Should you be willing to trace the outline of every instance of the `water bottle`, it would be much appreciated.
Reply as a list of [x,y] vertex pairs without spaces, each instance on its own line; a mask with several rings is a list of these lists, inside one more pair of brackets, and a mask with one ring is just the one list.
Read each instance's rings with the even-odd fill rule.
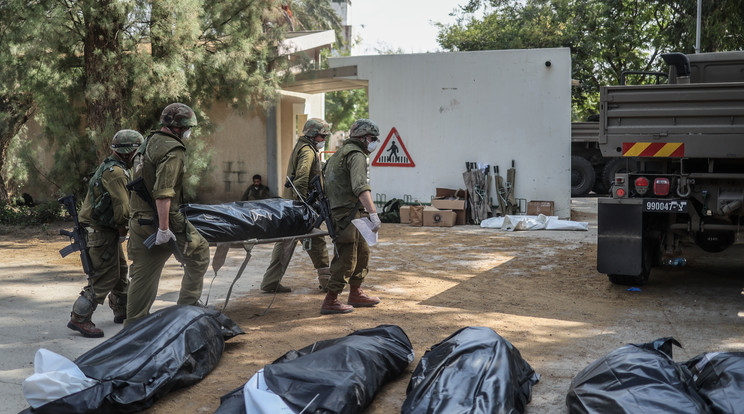
[[682,257],[676,257],[678,258],[673,258],[665,259],[664,261],[664,265],[671,266],[682,266],[686,265],[686,259]]

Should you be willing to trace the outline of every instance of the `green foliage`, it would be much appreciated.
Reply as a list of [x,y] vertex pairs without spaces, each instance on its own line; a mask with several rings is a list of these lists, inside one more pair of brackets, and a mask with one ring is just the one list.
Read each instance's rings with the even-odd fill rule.
[[326,119],[331,125],[333,131],[348,131],[354,121],[360,118],[369,118],[368,99],[366,89],[355,89],[341,91],[326,93],[325,97],[326,103]]
[[[572,77],[581,81],[583,86],[571,89],[574,118],[581,119],[598,110],[599,85],[618,84],[622,72],[628,70],[665,71],[659,54],[674,51],[692,53],[694,45],[696,0],[673,1],[669,0],[640,1],[636,0],[471,0],[461,8],[457,23],[450,25],[439,25],[438,41],[443,48],[450,51],[566,47],[571,51],[573,70]],[[704,1],[703,20],[702,52],[729,50],[740,50],[744,48],[744,18],[741,12],[741,0]],[[483,18],[475,18],[477,12],[483,12]]]
[[[184,179],[184,197],[186,202],[193,202],[197,200],[197,194],[196,190],[202,178],[210,173],[214,168],[210,162],[213,153],[212,148],[207,147],[206,142],[193,139],[189,139],[184,143],[187,148],[186,157],[184,168],[186,172]],[[200,154],[198,157],[192,154]]]
[[295,19],[297,23],[293,30],[335,30],[337,48],[340,49],[344,46],[344,38],[341,26],[341,19],[335,12],[331,6],[331,1],[327,0],[293,0],[289,2]]
[[52,222],[60,218],[61,210],[61,206],[55,201],[42,203],[31,207],[23,205],[18,206],[4,201],[0,201],[0,224],[7,225],[14,225],[29,226],[43,224]]
[[[160,0],[156,1],[74,0],[62,2],[57,0],[7,0],[0,3],[0,45],[0,137],[0,172],[8,144],[33,108],[54,153],[53,163],[47,166],[32,154],[20,157],[23,167],[11,180],[16,182],[30,175],[44,177],[65,193],[84,194],[87,177],[110,151],[108,145],[115,132],[124,128],[146,131],[159,128],[158,119],[163,107],[172,102],[184,102],[196,110],[201,132],[211,132],[212,128],[204,112],[211,103],[220,100],[240,109],[263,108],[273,105],[280,82],[289,76],[288,59],[279,57],[277,46],[289,28],[278,0],[213,2],[204,0]],[[329,0],[294,1],[292,7],[299,21],[306,27],[340,29],[339,19],[332,11]],[[187,194],[194,196],[196,185],[208,170],[210,151],[203,151],[204,142],[194,142],[187,161],[190,175],[185,184]],[[0,186],[0,195],[5,194],[4,186]],[[3,106],[8,101],[15,106]]]
[[[348,131],[353,123],[358,119],[369,117],[368,97],[366,89],[352,89],[340,91],[330,92],[325,94],[325,119],[331,126],[332,131]],[[350,47],[344,52],[335,51],[335,54],[343,56],[349,56],[351,48]]]

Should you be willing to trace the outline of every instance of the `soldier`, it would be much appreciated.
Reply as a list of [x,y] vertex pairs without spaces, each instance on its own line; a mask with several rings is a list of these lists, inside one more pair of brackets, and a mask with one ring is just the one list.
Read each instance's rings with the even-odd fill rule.
[[[350,138],[344,141],[342,147],[331,156],[324,168],[326,180],[326,193],[330,203],[336,238],[336,246],[337,252],[331,263],[331,276],[327,286],[328,291],[321,308],[321,314],[351,313],[354,307],[372,307],[381,302],[379,298],[368,295],[362,291],[361,286],[368,272],[369,256],[369,246],[354,225],[350,224],[351,220],[362,216],[362,207],[366,208],[373,226],[372,231],[377,232],[381,225],[371,194],[371,188],[367,181],[367,156],[378,147],[379,127],[370,119],[359,119],[350,127]],[[347,305],[340,302],[337,297],[343,290],[348,282],[350,290]]]
[[[178,209],[183,200],[182,186],[183,182],[185,151],[183,140],[188,139],[197,122],[194,111],[187,105],[180,103],[172,103],[163,110],[160,119],[161,129],[151,133],[135,154],[133,178],[143,177],[145,186],[155,201],[157,213],[138,195],[132,195],[130,205],[132,212],[128,250],[129,256],[132,261],[128,294],[126,326],[148,315],[157,294],[158,286],[163,267],[172,253],[167,244],[171,239],[175,240],[184,257],[184,272],[177,304],[197,305],[201,296],[203,285],[203,278],[209,263],[209,244],[186,219]],[[155,245],[150,250],[142,243],[157,229]],[[156,213],[158,222],[150,224],[139,224],[140,219],[152,219]]]
[[249,201],[266,199],[270,198],[270,193],[268,187],[262,184],[262,178],[260,174],[255,174],[252,178],[253,184],[246,189],[241,198],[241,201]]
[[143,142],[143,135],[133,130],[121,130],[114,135],[111,146],[113,153],[100,164],[89,183],[89,188],[79,215],[79,221],[86,230],[86,243],[93,273],[88,284],[74,303],[68,328],[78,331],[85,337],[94,338],[103,337],[105,333],[92,322],[91,317],[98,305],[103,303],[107,294],[110,308],[114,311],[114,323],[122,323],[126,317],[127,289],[127,263],[121,243],[128,232],[129,208],[129,194],[125,186],[130,178],[129,170],[133,154]]
[[[310,193],[309,183],[314,177],[322,174],[318,151],[324,148],[326,139],[330,134],[330,125],[325,121],[318,118],[311,118],[304,125],[303,132],[292,152],[287,170],[287,177],[294,177],[292,182],[300,195],[299,197],[291,186],[285,189],[284,198],[298,200],[306,198]],[[280,284],[297,244],[297,240],[280,242],[275,244],[270,264],[263,277],[261,285],[262,291],[268,293],[283,293],[290,292],[291,288]],[[308,253],[317,272],[320,286],[324,289],[330,275],[328,253],[324,237],[313,237],[311,241],[311,247]]]

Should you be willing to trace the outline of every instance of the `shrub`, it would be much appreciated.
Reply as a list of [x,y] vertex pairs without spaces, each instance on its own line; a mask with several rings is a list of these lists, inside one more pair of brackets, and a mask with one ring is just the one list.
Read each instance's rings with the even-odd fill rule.
[[61,207],[58,203],[54,201],[44,202],[31,207],[24,205],[16,206],[0,200],[0,224],[28,226],[43,224],[52,222],[56,220],[60,217]]

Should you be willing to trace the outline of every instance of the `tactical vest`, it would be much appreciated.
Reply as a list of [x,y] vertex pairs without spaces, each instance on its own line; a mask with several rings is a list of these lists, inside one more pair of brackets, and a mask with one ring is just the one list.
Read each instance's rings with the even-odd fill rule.
[[[152,194],[156,179],[156,170],[159,161],[171,151],[178,148],[185,149],[185,147],[181,141],[174,136],[161,131],[153,131],[145,140],[144,144],[138,148],[133,157],[133,179],[142,177],[148,191]],[[132,211],[132,216],[139,215],[152,215],[153,211],[147,203],[138,196],[132,195],[130,204]],[[183,197],[181,183],[174,189],[177,193],[175,198],[178,202],[171,203],[171,212],[177,212],[179,204]]]
[[128,179],[131,179],[125,163],[113,157],[107,157],[104,161],[97,169],[94,174],[89,183],[89,197],[90,203],[92,224],[106,227],[115,228],[113,207],[111,197],[109,191],[102,185],[102,178],[105,171],[112,171],[117,166],[123,170]]
[[[325,186],[327,196],[334,214],[334,221],[345,223],[353,218],[354,212],[362,208],[361,201],[353,194],[349,167],[347,159],[350,154],[357,152],[366,155],[362,149],[360,144],[352,141],[345,143],[326,163],[323,168],[323,172],[326,179]],[[343,229],[346,225],[340,225]]]
[[[322,180],[322,173],[319,161],[318,153],[313,141],[303,136],[298,139],[298,143],[294,148],[290,156],[290,161],[288,165],[287,172],[287,177],[295,177],[296,173],[298,154],[306,147],[310,147],[314,154],[314,158],[308,179],[308,186],[312,179],[317,175],[321,175],[321,182]],[[291,187],[284,190],[284,198],[291,199],[298,199],[293,189]],[[307,197],[311,189],[308,187],[306,194],[302,194],[303,198]]]

